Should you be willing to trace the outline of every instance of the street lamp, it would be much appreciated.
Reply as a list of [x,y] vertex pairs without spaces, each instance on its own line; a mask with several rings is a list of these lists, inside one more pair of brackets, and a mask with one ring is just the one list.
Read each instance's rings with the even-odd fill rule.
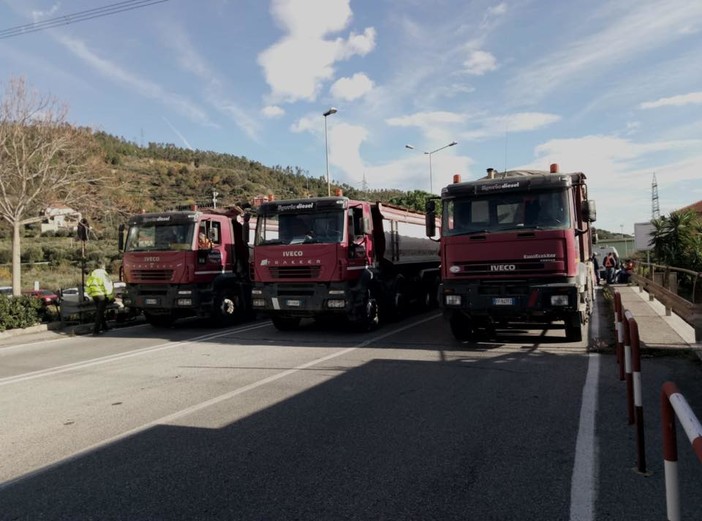
[[337,112],[337,108],[331,107],[330,109],[323,113],[324,118],[325,142],[325,146],[326,168],[326,173],[328,189],[328,196],[332,195],[331,194],[330,184],[329,167],[328,151],[327,128],[327,117]]
[[[429,156],[429,166],[430,188],[430,193],[433,193],[433,183],[432,160],[432,155],[437,152],[446,148],[456,145],[457,143],[456,141],[452,141],[452,142],[448,144],[434,150],[430,151],[424,151],[423,153]],[[404,147],[413,150],[416,148],[413,146],[408,144]]]

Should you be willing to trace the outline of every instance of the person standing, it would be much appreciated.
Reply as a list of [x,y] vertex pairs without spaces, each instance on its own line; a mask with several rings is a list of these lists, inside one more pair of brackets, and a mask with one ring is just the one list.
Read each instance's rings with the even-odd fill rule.
[[616,261],[614,257],[612,252],[609,252],[605,258],[603,262],[606,272],[606,281],[609,285],[613,283],[614,273],[616,266]]
[[593,266],[595,274],[596,282],[596,283],[599,287],[601,281],[600,280],[600,266],[598,260],[598,253],[594,252],[592,256]]
[[105,268],[105,263],[101,262],[96,269],[91,272],[86,282],[86,291],[88,296],[92,298],[95,305],[96,313],[93,331],[94,336],[98,335],[103,331],[107,331],[110,329],[107,324],[105,316],[107,305],[113,298],[113,284]]

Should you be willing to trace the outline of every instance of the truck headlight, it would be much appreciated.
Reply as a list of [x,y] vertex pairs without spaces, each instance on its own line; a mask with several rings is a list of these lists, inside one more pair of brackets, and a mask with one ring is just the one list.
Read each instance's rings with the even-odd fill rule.
[[451,295],[445,295],[445,304],[448,306],[461,306],[462,300],[462,299],[461,295],[457,295],[453,294]]
[[328,308],[339,309],[343,309],[346,305],[346,301],[343,299],[331,299],[327,301],[327,306]]
[[262,295],[263,293],[264,292],[260,289],[255,289],[255,288],[251,290],[251,294],[254,295]]
[[252,306],[255,307],[265,307],[265,299],[259,298],[254,298],[256,299],[252,299]]
[[192,306],[192,299],[180,298],[176,300],[176,305],[181,306]]
[[551,298],[551,305],[554,306],[568,306],[569,302],[569,300],[568,295],[552,295]]

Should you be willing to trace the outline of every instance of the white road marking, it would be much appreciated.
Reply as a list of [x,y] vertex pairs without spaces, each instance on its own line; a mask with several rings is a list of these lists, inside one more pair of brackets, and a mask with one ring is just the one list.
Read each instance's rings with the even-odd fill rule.
[[[596,353],[589,353],[588,358],[588,368],[583,391],[578,432],[576,442],[575,457],[571,482],[571,492],[570,521],[592,521],[594,517],[594,509],[597,492],[596,486],[597,480],[597,470],[595,424],[597,408],[597,397],[600,361],[600,355]],[[592,331],[596,336],[599,331],[599,319],[597,307],[592,313]]]
[[[332,359],[342,356],[402,331],[409,329],[436,318],[433,316],[403,327],[393,329],[381,335],[362,342],[357,345],[336,352],[284,371],[250,384],[163,417],[154,420],[130,430],[93,444],[52,463],[30,471],[23,475],[0,484],[0,490],[54,468],[59,465],[73,461],[88,453],[159,425],[174,421],[252,390]],[[224,333],[202,336],[188,341],[159,346],[148,350],[150,352],[192,342],[201,339],[209,339],[232,333],[229,331]],[[99,359],[100,363],[108,362],[122,357],[116,356]],[[73,364],[69,366],[64,366],[66,371],[77,366],[84,367],[91,364]],[[267,323],[260,326],[253,327],[249,329],[271,325]],[[42,374],[30,373],[36,377],[44,375]],[[5,381],[0,381],[1,386]]]

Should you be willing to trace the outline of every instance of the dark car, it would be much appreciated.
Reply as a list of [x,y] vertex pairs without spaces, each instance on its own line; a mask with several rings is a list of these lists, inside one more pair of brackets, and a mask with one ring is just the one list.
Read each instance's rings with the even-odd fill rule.
[[40,289],[36,290],[32,290],[25,295],[39,299],[40,299],[44,306],[53,305],[58,304],[58,296],[53,291],[45,289]]

